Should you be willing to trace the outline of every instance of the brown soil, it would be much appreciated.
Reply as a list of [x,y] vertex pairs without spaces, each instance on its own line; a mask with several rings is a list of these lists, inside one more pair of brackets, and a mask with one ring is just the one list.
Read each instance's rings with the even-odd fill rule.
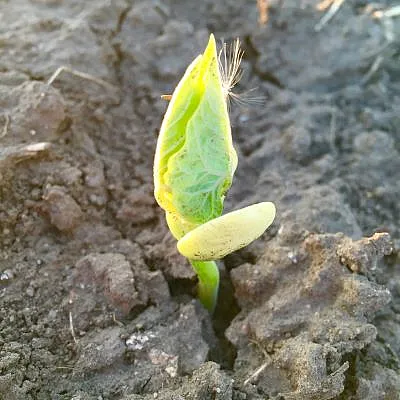
[[[347,1],[322,29],[314,29],[327,11],[318,10],[318,1],[269,1],[268,23],[260,27],[256,0],[205,1],[183,0],[107,1],[20,0],[0,2],[0,400],[65,400],[212,399],[225,400],[288,399],[400,400],[400,205],[400,18],[375,18],[372,3]],[[240,36],[245,51],[244,74],[237,91],[253,89],[266,98],[262,106],[231,107],[233,134],[240,163],[225,204],[228,211],[258,201],[275,201],[279,213],[273,226],[260,240],[220,262],[222,280],[219,304],[212,319],[195,298],[196,278],[188,263],[178,253],[152,194],[152,163],[158,131],[166,105],[159,95],[171,92],[191,59],[203,50],[210,32],[228,41]],[[91,80],[63,71],[50,86],[47,79],[62,65],[97,78]],[[397,1],[379,2],[382,10],[396,6]]]

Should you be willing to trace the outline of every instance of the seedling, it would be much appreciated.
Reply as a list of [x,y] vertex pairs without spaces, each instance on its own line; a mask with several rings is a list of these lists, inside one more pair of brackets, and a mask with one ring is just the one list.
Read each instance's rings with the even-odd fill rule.
[[[257,238],[270,226],[275,216],[275,205],[270,202],[258,203],[222,216],[224,197],[231,184],[238,160],[232,141],[228,109],[228,97],[232,87],[240,75],[239,66],[242,54],[238,41],[234,46],[234,54],[223,62],[219,63],[214,36],[211,34],[208,44],[203,54],[198,56],[189,66],[173,93],[161,127],[156,150],[154,165],[155,198],[161,208],[165,209],[168,227],[178,242],[177,246],[180,253],[189,259],[198,276],[198,295],[203,305],[212,312],[215,308],[219,284],[219,272],[215,261],[234,251],[244,247]],[[222,79],[221,65],[229,72],[226,79]]]

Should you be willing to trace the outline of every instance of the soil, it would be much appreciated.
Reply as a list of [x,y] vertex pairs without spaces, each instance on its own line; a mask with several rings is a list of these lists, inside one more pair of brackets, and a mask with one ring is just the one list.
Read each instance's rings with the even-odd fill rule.
[[[394,7],[397,1],[346,1],[324,26],[319,23],[327,11],[319,1],[269,1],[268,21],[260,26],[256,0],[203,1],[185,0],[95,0],[17,0],[0,2],[0,400],[64,400],[213,399],[224,400],[289,399],[400,400],[400,145],[400,19],[374,13]],[[210,31],[229,42],[239,36],[244,47],[243,74],[237,92],[257,88],[256,95],[265,97],[262,105],[232,106],[231,113],[234,140],[240,163],[225,204],[228,211],[259,201],[275,201],[279,213],[272,227],[256,242],[220,262],[221,287],[217,312],[211,317],[196,300],[196,277],[186,260],[180,256],[152,194],[152,164],[159,127],[167,105],[160,95],[171,93],[189,62],[204,49]],[[49,78],[63,65],[82,74],[62,72],[48,85]]]

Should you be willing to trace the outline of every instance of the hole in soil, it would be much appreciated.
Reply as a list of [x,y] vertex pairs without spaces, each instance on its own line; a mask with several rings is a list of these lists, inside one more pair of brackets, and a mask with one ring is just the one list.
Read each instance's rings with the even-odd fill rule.
[[[240,309],[236,302],[233,294],[234,292],[229,273],[225,268],[220,269],[220,286],[217,306],[212,319],[212,327],[217,340],[217,344],[210,348],[208,359],[217,363],[224,369],[232,370],[234,362],[236,358],[236,348],[225,338],[225,331],[229,326],[234,317],[239,313]],[[171,295],[177,302],[187,302],[189,297],[196,298],[196,284],[193,280],[185,279],[170,279],[168,283]]]
[[357,365],[358,353],[354,354],[350,354],[344,357],[343,358],[342,362],[349,361],[349,368],[345,374],[344,391],[339,395],[338,399],[342,400],[349,399],[356,395],[358,385],[357,372]]
[[172,279],[174,278],[168,279],[167,277],[167,282],[169,287],[170,293],[172,298],[175,298],[179,303],[183,298],[192,297],[196,297],[196,285],[194,281],[189,279]]
[[224,268],[220,270],[221,277],[218,303],[213,318],[213,328],[218,341],[218,347],[210,350],[209,359],[216,362],[221,365],[222,368],[232,370],[235,359],[237,354],[236,349],[227,339],[225,336],[225,332],[228,327],[235,316],[239,313],[240,309],[235,299],[232,283],[228,271]]

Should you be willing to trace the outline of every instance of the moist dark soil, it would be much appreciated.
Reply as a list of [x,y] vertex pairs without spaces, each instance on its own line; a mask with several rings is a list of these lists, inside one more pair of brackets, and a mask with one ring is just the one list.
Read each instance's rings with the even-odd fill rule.
[[[332,1],[258,1],[268,7],[267,22],[255,0],[204,1],[184,0],[69,0],[2,0],[0,6],[0,400],[136,400],[140,399],[297,400],[399,400],[400,393],[400,17],[389,13],[399,2],[344,1],[330,21],[324,22]],[[260,201],[274,201],[278,212],[274,224],[258,241],[220,261],[221,285],[218,305],[213,317],[196,300],[196,277],[187,261],[176,251],[176,243],[167,229],[163,212],[153,200],[152,165],[160,125],[167,105],[159,96],[171,93],[191,60],[203,51],[210,33],[228,42],[240,37],[244,50],[243,77],[235,90],[264,99],[230,107],[233,135],[240,163],[225,204],[227,211]],[[59,67],[67,68],[50,80]]]

